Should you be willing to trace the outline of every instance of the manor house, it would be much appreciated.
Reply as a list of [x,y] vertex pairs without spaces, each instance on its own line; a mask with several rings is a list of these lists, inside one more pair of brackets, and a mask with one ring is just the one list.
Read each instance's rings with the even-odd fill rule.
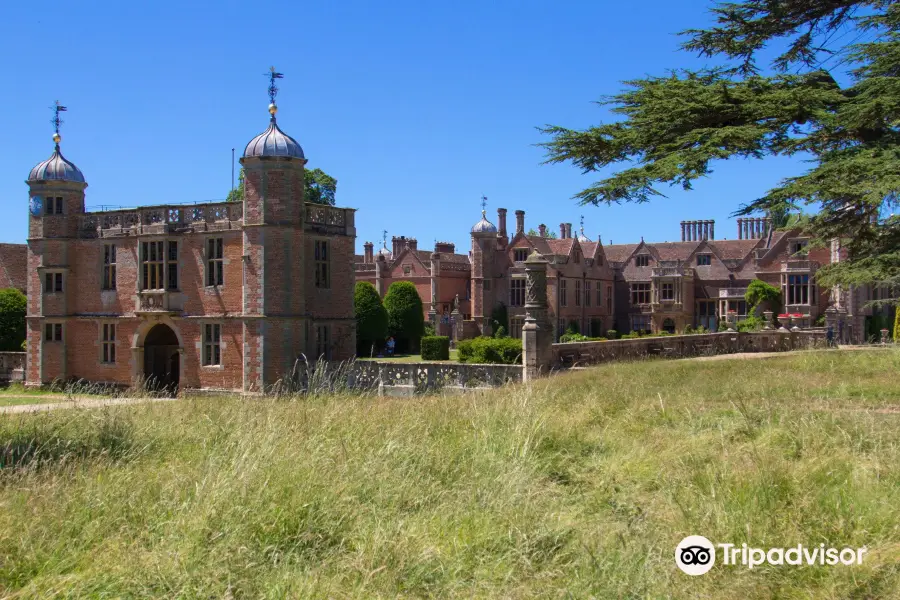
[[355,324],[353,313],[354,210],[304,203],[304,152],[296,140],[282,131],[277,122],[273,88],[268,127],[246,145],[242,158],[245,190],[242,202],[144,206],[137,209],[85,212],[86,176],[61,153],[58,126],[52,155],[32,169],[28,177],[30,214],[27,256],[27,385],[34,386],[60,379],[75,378],[126,385],[141,377],[166,387],[260,391],[290,373],[298,358],[346,359],[355,352]]

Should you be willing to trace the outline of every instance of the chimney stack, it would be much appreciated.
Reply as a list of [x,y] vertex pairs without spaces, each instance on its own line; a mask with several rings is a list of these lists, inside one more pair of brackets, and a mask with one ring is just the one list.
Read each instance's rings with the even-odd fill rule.
[[547,229],[546,225],[542,223],[542,224],[539,225],[539,233],[540,237],[546,237],[547,235]]
[[507,209],[503,208],[497,208],[498,218],[498,234],[505,237],[507,233],[506,222]]
[[714,240],[715,238],[714,226],[715,222],[714,220],[710,220],[710,224],[709,237],[710,240]]
[[561,239],[565,239],[566,237],[566,224],[564,223],[560,223],[560,233],[559,238]]
[[374,261],[374,244],[371,242],[364,242],[364,264],[372,264]]
[[406,240],[406,247],[413,251],[417,251],[417,239],[413,238],[410,238]]
[[399,256],[399,255],[406,246],[406,240],[405,236],[392,236],[392,256],[395,258]]
[[436,253],[445,254],[455,254],[455,244],[448,242],[436,242],[434,250]]
[[572,237],[571,232],[572,224],[570,223],[566,223],[566,238],[568,239]]
[[523,234],[525,233],[524,225],[525,211],[521,210],[515,210],[516,222],[516,235]]
[[683,242],[687,241],[686,238],[686,232],[685,225],[686,227],[686,222],[682,220],[680,223],[681,229],[681,241]]
[[743,239],[742,232],[743,221],[742,217],[737,219],[738,239]]

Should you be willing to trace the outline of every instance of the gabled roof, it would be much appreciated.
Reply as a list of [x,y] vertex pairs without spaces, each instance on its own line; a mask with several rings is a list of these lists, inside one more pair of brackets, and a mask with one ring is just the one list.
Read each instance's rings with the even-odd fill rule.
[[617,245],[607,245],[603,247],[608,261],[611,262],[622,263],[627,261],[641,244],[621,244]]
[[680,261],[684,262],[688,260],[701,243],[697,241],[689,242],[674,242],[652,243],[645,244],[651,252],[661,261]]
[[748,240],[709,240],[707,244],[712,252],[722,260],[741,260],[748,256],[758,246],[762,240],[758,239],[752,239]]
[[573,238],[567,238],[565,239],[548,239],[547,242],[552,254],[563,256],[568,256],[571,252],[576,240]]

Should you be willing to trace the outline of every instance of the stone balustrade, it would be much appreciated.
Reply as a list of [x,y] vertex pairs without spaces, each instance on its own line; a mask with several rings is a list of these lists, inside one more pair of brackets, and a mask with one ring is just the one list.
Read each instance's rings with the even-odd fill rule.
[[305,225],[307,229],[317,232],[344,235],[355,235],[354,220],[355,209],[342,208],[312,203],[306,203],[305,220]]
[[151,234],[175,232],[181,230],[212,230],[229,229],[240,225],[243,218],[243,206],[241,202],[220,202],[190,205],[166,205],[143,207],[135,209],[95,212],[82,215],[80,221],[80,230],[85,237],[113,237],[121,235],[147,233]]
[[411,396],[418,393],[486,389],[497,387],[510,383],[522,381],[522,365],[477,364],[442,362],[403,363],[370,361],[357,361],[351,368],[348,383],[349,387],[359,390],[376,391],[379,395],[402,396]]

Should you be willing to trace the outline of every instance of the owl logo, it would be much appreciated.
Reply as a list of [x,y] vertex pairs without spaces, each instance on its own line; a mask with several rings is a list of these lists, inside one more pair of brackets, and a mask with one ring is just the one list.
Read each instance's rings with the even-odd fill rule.
[[702,575],[709,571],[715,563],[715,553],[713,544],[706,537],[695,535],[691,535],[682,540],[676,548],[675,555],[676,566],[685,573],[692,576]]
[[38,196],[31,196],[29,202],[29,208],[31,215],[38,217],[42,214],[43,206],[43,201],[42,197]]

